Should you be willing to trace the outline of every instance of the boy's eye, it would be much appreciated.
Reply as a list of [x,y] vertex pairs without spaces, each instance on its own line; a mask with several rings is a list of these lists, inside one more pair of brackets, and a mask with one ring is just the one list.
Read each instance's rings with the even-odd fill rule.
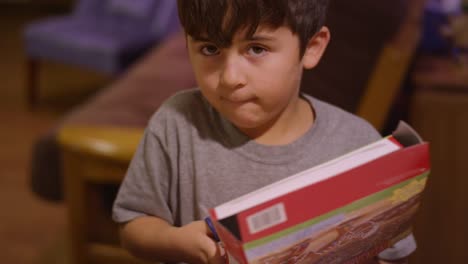
[[219,49],[216,46],[212,45],[203,45],[200,50],[203,55],[207,56],[211,56],[215,55],[219,53]]
[[263,47],[259,46],[251,46],[248,51],[249,54],[253,56],[260,56],[264,55],[264,53],[268,50]]

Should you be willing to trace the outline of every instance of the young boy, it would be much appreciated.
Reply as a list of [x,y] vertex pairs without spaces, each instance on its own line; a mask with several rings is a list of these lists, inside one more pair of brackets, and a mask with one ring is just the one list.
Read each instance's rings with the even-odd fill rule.
[[[209,208],[331,159],[379,139],[381,135],[365,121],[351,114],[300,92],[299,87],[303,70],[313,68],[317,65],[329,42],[330,34],[324,23],[328,0],[178,0],[179,16],[186,34],[187,48],[199,88],[179,93],[166,101],[152,117],[119,191],[113,210],[115,221],[122,223],[121,236],[123,246],[138,257],[152,261],[198,263],[223,263],[219,251],[203,219]],[[387,259],[403,259],[415,249],[414,240],[411,236],[383,254]],[[321,201],[311,201],[312,205]]]

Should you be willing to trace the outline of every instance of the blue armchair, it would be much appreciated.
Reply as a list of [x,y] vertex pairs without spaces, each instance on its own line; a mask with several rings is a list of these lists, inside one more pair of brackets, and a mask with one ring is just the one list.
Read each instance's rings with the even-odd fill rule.
[[35,22],[27,26],[24,31],[25,46],[28,59],[28,70],[27,83],[28,105],[31,107],[35,105],[37,100],[37,77],[40,60],[49,60],[91,69],[99,72],[112,75],[120,72],[146,51],[166,36],[179,28],[176,1],[172,0],[79,0],[76,5],[71,15],[52,17]]

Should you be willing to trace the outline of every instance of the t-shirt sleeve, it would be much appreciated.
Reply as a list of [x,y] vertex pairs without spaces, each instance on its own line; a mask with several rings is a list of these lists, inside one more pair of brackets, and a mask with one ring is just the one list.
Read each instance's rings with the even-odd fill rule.
[[123,223],[141,216],[157,216],[173,224],[173,219],[170,207],[168,203],[169,199],[171,176],[170,161],[162,138],[147,128],[130,164],[125,177],[121,185],[113,206],[113,220],[119,223]]
[[405,238],[401,240],[396,243],[391,247],[383,251],[378,255],[379,259],[391,261],[400,259],[408,257],[410,255],[416,250],[417,246],[415,239],[412,233]]

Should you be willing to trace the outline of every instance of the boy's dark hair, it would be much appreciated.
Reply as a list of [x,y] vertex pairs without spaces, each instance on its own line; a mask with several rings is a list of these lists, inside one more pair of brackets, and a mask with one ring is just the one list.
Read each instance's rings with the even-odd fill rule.
[[246,29],[247,37],[252,37],[259,25],[267,25],[273,28],[277,28],[283,25],[289,27],[294,34],[298,35],[300,42],[300,55],[302,56],[308,42],[313,36],[324,24],[329,0],[178,0],[178,8],[180,21],[187,34],[196,39],[208,39],[220,47],[226,47],[231,44],[233,36],[240,30]]

